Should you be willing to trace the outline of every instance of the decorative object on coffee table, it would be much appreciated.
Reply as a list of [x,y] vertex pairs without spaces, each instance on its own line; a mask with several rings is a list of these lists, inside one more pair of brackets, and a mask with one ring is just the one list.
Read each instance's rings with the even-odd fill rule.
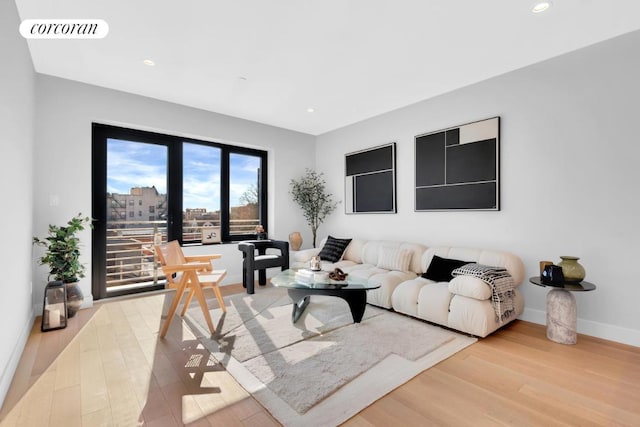
[[289,234],[289,241],[291,250],[296,251],[300,250],[301,246],[302,246],[303,240],[301,235],[299,231],[295,231]]
[[578,262],[579,258],[572,256],[559,256],[563,260],[558,264],[562,269],[565,282],[575,283],[579,283],[586,277],[586,273],[584,267]]
[[310,263],[309,268],[313,271],[320,271],[321,269],[321,260],[320,256],[313,256],[310,261]]
[[552,341],[563,344],[577,344],[577,308],[575,298],[571,292],[582,292],[595,290],[596,286],[592,283],[584,281],[580,283],[571,283],[566,281],[562,284],[547,285],[540,277],[535,276],[528,279],[533,284],[544,287],[551,286],[552,288],[547,295],[547,338]]
[[348,274],[339,268],[335,268],[329,275],[328,277],[332,280],[337,281],[345,281]]

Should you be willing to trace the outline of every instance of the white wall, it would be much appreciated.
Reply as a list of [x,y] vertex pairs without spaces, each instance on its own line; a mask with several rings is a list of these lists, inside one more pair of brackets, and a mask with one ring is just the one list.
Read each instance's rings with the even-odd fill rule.
[[[91,123],[96,122],[120,125],[128,127],[266,149],[269,153],[269,233],[272,238],[287,239],[290,232],[307,228],[302,217],[288,195],[289,180],[304,173],[305,167],[313,167],[315,161],[313,136],[126,93],[43,75],[37,75],[36,82],[37,103],[36,126],[34,231],[39,235],[45,234],[49,223],[63,224],[78,212],[91,214]],[[187,253],[210,251],[224,254],[216,268],[226,268],[229,274],[224,283],[237,283],[241,281],[241,254],[235,244],[188,248]],[[35,267],[34,276],[36,305],[42,296],[47,271],[45,267]],[[81,236],[84,249],[81,260],[90,268],[91,232],[86,230]],[[90,269],[80,283],[85,296],[85,305],[91,303]],[[59,197],[59,206],[48,206],[51,194]]]
[[[527,276],[538,275],[538,260],[559,260],[560,255],[578,255],[587,272],[587,279],[599,286],[595,292],[576,294],[580,332],[640,346],[640,283],[634,266],[639,257],[640,179],[638,122],[640,111],[640,31],[477,84],[322,135],[317,138],[316,170],[325,172],[329,190],[344,198],[344,153],[393,141],[397,142],[397,167],[398,213],[394,215],[333,215],[323,227],[323,236],[328,232],[338,237],[405,239],[431,245],[458,245],[508,250],[520,256],[525,263]],[[501,212],[414,212],[414,136],[493,116],[501,116]],[[520,286],[526,299],[525,319],[544,324],[546,289],[527,283]]]
[[32,163],[34,140],[33,131],[34,109],[34,72],[26,41],[17,32],[20,21],[13,1],[1,1],[0,6],[0,56],[4,59],[0,71],[0,158],[2,162],[0,169],[0,193],[3,200],[0,227],[2,242],[0,246],[0,269],[2,276],[0,283],[0,318],[2,322],[0,329],[0,406],[4,400],[30,331],[33,319],[31,290],[32,268],[32,250],[31,246],[33,201],[32,196]]

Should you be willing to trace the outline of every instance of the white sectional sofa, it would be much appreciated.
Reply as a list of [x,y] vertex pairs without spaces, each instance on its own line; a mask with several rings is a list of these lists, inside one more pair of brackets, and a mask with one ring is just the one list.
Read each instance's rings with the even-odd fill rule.
[[400,283],[392,295],[392,306],[395,311],[416,317],[477,336],[484,337],[520,315],[524,309],[524,299],[517,289],[524,279],[524,268],[520,258],[510,253],[490,250],[455,247],[437,247],[427,249],[421,258],[422,268],[426,271],[434,255],[444,258],[463,260],[489,266],[506,268],[513,279],[516,287],[514,298],[515,313],[509,320],[501,324],[497,320],[491,300],[491,292],[489,286],[478,281],[466,281],[462,278],[457,278],[450,282],[437,282],[420,277]]
[[[354,277],[361,278],[380,285],[380,288],[368,292],[367,302],[388,309],[392,308],[392,295],[397,286],[402,282],[417,278],[422,272],[421,258],[427,247],[423,245],[414,243],[390,241],[367,241],[353,238],[347,247],[341,260],[334,263],[322,261],[322,269],[329,272],[338,267]],[[378,267],[378,259],[382,248],[393,249],[406,249],[412,253],[407,270],[391,270]],[[308,268],[310,259],[319,253],[327,239],[323,239],[318,248],[294,252],[290,256],[290,268]]]
[[[524,268],[520,258],[508,252],[458,247],[438,247],[430,248],[418,243],[353,239],[346,248],[341,260],[334,263],[322,262],[322,269],[329,272],[338,267],[353,277],[365,279],[376,284],[380,284],[380,288],[368,292],[367,302],[371,304],[425,320],[483,338],[523,313],[524,299],[517,289],[524,277]],[[434,255],[443,258],[460,260],[489,266],[505,268],[513,278],[516,287],[513,299],[515,313],[502,323],[498,322],[491,300],[491,291],[488,285],[465,277],[447,281],[434,281],[421,277],[431,263]],[[326,240],[325,238],[318,248],[292,252],[290,268],[308,268],[311,258],[319,253]],[[406,267],[401,269],[393,269],[385,259],[383,255],[403,250],[404,255],[410,254]]]

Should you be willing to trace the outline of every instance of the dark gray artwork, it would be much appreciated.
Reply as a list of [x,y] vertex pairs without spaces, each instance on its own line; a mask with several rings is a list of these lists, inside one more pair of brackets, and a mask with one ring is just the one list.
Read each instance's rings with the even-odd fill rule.
[[346,213],[396,213],[396,203],[395,142],[385,145],[348,154],[345,157],[345,207]]
[[499,141],[500,117],[492,118],[422,135],[415,136],[415,211],[452,210],[499,210]]

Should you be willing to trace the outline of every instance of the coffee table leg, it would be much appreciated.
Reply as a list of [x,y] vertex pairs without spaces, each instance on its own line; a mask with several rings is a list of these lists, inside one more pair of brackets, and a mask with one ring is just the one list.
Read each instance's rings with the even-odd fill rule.
[[342,298],[347,301],[349,305],[354,323],[360,323],[364,314],[366,306],[366,291],[362,289],[362,292],[354,291],[341,295]]
[[289,290],[289,296],[292,298],[293,302],[292,319],[292,323],[295,323],[301,316],[308,305],[310,301],[310,296],[308,295],[302,297],[296,296],[294,290]]
[[366,290],[352,290],[348,292],[342,292],[339,290],[324,290],[320,291],[311,289],[294,289],[288,289],[289,296],[293,302],[292,322],[296,322],[302,314],[310,301],[310,294],[316,294],[339,297],[345,300],[349,305],[354,323],[360,323],[364,314],[366,307]]

